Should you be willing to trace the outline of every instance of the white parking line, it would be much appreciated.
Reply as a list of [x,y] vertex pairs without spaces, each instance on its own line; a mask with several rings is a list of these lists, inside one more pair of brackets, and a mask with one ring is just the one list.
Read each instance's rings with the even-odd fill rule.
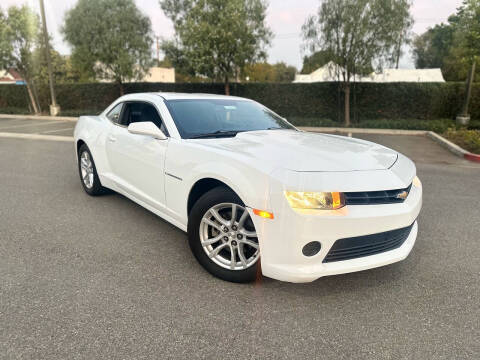
[[67,136],[45,135],[37,134],[15,133],[10,133],[0,132],[0,138],[13,138],[20,139],[41,140],[53,141],[66,142],[71,142],[73,141],[73,137]]
[[46,125],[51,124],[57,124],[60,122],[56,121],[47,121],[47,122],[31,124],[14,125],[0,126],[1,131],[2,130],[7,129],[21,128],[26,127],[33,127]]
[[68,130],[72,130],[75,128],[71,127],[68,127],[70,128],[65,128],[53,130],[45,131],[38,133],[41,134],[46,134],[51,133],[64,131]]

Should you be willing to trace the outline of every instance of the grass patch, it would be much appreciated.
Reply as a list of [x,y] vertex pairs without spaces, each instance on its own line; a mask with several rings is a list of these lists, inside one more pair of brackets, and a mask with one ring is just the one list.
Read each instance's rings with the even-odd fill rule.
[[442,134],[444,137],[466,150],[476,154],[480,154],[480,130],[476,129],[467,129],[461,128],[457,129],[451,128]]

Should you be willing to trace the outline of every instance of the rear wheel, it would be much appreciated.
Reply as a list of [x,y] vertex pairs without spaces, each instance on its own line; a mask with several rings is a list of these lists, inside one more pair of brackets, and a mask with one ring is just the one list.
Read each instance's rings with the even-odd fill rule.
[[245,206],[238,196],[226,187],[216,187],[205,194],[194,204],[189,217],[188,234],[190,247],[193,253],[202,266],[213,275],[227,281],[236,282],[249,282],[255,280],[258,270],[260,253],[258,240],[254,225]]
[[94,196],[99,195],[104,193],[106,189],[102,186],[99,178],[97,172],[93,158],[89,149],[86,144],[82,144],[79,149],[78,154],[78,168],[81,182],[84,189],[88,194]]

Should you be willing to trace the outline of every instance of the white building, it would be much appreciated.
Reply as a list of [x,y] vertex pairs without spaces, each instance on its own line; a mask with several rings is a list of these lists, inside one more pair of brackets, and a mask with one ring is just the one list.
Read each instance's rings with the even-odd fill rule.
[[[376,73],[374,72],[367,76],[356,75],[355,78],[356,82],[373,82],[377,83],[398,82],[445,82],[440,68],[436,69],[385,69],[380,73]],[[309,74],[297,74],[293,83],[303,83],[326,82],[338,81],[345,69],[332,62],[331,62]]]
[[440,68],[434,69],[384,69],[380,74],[374,73],[367,77],[361,78],[361,81],[368,82],[368,81],[385,83],[390,82],[445,82],[443,75]]

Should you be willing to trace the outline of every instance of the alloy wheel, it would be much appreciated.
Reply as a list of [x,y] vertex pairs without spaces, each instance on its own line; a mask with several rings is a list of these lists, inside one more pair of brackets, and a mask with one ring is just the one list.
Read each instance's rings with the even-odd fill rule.
[[90,190],[93,186],[94,180],[94,176],[93,163],[89,154],[88,151],[83,151],[80,157],[80,164],[81,174],[82,180],[85,186]]
[[234,203],[221,203],[210,208],[204,215],[200,223],[200,241],[203,249],[209,258],[218,265],[229,270],[244,270],[255,264],[259,258],[259,247],[257,235],[252,221],[248,212],[245,207]]

